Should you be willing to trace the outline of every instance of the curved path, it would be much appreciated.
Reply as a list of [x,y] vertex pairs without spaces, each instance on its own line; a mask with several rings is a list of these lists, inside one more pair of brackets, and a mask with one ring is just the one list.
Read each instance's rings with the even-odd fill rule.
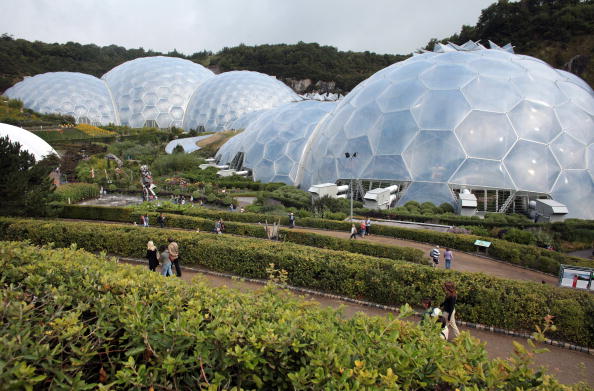
[[[479,272],[498,277],[517,280],[524,280],[536,282],[542,282],[557,285],[559,280],[556,277],[543,273],[522,268],[505,262],[453,250],[454,258],[451,269],[466,272]],[[395,245],[405,247],[410,247],[422,250],[429,260],[428,254],[434,246],[418,242],[377,235],[372,234],[363,238],[358,237],[353,240],[362,240],[380,244]],[[349,239],[350,235],[349,232],[325,230],[301,227],[297,227],[293,230],[304,232],[309,232],[336,237],[338,238]],[[438,268],[444,268],[443,253],[444,248],[441,248],[442,254]]]
[[[584,353],[547,345],[539,346],[546,348],[550,351],[534,356],[535,367],[542,366],[546,367],[546,372],[555,376],[563,383],[570,385],[582,381],[594,388],[594,356]],[[459,326],[460,331],[466,331],[486,344],[486,349],[490,358],[506,358],[512,355],[514,348],[512,342],[516,341],[526,346],[526,341],[522,339],[475,329],[470,329]],[[246,281],[242,281],[240,277],[236,279],[206,274],[183,267],[182,279],[189,281],[198,276],[209,285],[213,287],[226,287],[246,292],[262,289],[262,284]],[[313,300],[323,307],[341,308],[344,317],[351,317],[360,312],[370,316],[386,316],[391,312],[383,310],[347,302],[322,296],[303,295],[293,294],[299,298],[305,300]],[[146,262],[142,260],[133,260],[126,258],[124,262],[131,263]],[[418,321],[417,318],[410,321]]]

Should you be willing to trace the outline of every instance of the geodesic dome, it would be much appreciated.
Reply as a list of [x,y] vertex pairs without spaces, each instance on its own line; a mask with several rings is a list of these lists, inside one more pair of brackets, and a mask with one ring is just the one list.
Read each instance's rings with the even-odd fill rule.
[[265,182],[282,182],[295,186],[298,165],[307,141],[319,121],[335,107],[335,102],[303,101],[283,105],[265,112],[258,116],[256,120],[250,123],[244,132],[234,137],[222,148],[218,155],[219,161],[224,164],[230,163],[238,152],[244,152],[243,168],[252,169],[253,179]]
[[122,64],[114,68],[101,77],[110,87],[119,115],[121,124],[133,127],[152,127],[167,128],[172,126],[181,127],[188,102],[195,90],[206,80],[214,76],[213,72],[200,65],[188,60],[172,57],[156,56],[135,59]]
[[77,123],[84,123],[98,125],[117,124],[117,119],[109,90],[104,81],[93,76],[81,73],[71,72],[50,72],[28,77],[6,90],[5,95],[12,99],[21,99],[25,107],[41,113],[55,113],[73,116]]
[[250,123],[254,121],[262,114],[268,110],[268,109],[261,110],[249,112],[241,116],[237,119],[225,127],[225,130],[235,130],[246,129]]
[[283,83],[275,78],[258,72],[248,71],[233,71],[220,74],[207,81],[198,89],[189,102],[183,125],[184,130],[197,129],[202,126],[206,131],[223,131],[234,121],[247,113],[259,110],[272,108],[288,102],[300,100],[299,96]]
[[43,139],[33,133],[19,127],[7,124],[0,123],[0,137],[7,137],[13,143],[17,142],[21,145],[21,150],[25,150],[34,155],[35,159],[39,161],[45,157],[52,154],[58,155],[56,151]]
[[[571,217],[594,218],[593,167],[594,119],[594,95],[585,83],[575,76],[554,69],[540,60],[527,56],[514,54],[500,48],[490,49],[475,44],[420,54],[383,69],[360,84],[341,102],[313,137],[311,150],[304,159],[299,181],[304,189],[313,184],[348,179],[399,181],[409,188],[400,200],[400,204],[412,199],[439,203],[455,201],[453,189],[465,187],[481,189],[507,189],[512,195],[521,192],[536,195],[549,195],[568,206]],[[351,167],[344,152],[359,153]]]

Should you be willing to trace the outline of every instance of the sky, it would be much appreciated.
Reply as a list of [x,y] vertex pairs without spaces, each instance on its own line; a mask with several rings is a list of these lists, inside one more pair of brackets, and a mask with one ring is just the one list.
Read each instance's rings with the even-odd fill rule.
[[128,48],[143,48],[162,52],[177,51],[186,54],[207,50],[215,52],[225,47],[233,47],[242,43],[248,45],[307,42],[315,42],[336,47],[340,50],[367,51],[379,53],[406,54],[422,47],[432,38],[444,38],[458,32],[463,24],[475,25],[481,11],[496,0],[0,0],[0,34],[6,33],[17,38],[63,43],[72,41],[84,44],[93,43],[102,46],[114,44]]

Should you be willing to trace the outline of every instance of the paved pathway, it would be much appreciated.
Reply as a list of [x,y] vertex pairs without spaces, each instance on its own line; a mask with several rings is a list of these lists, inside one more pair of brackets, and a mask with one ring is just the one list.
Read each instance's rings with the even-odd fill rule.
[[[594,356],[571,350],[545,345],[549,352],[535,356],[535,366],[545,366],[548,373],[555,375],[563,384],[574,384],[582,380],[594,388]],[[461,331],[466,331],[486,344],[486,349],[490,358],[509,358],[513,352],[512,340],[526,345],[526,341],[522,339],[475,329],[469,329],[459,326]],[[387,316],[389,311],[382,310],[329,298],[323,296],[295,295],[305,300],[312,300],[318,302],[323,307],[342,308],[342,312],[345,317],[351,317],[355,314],[361,312],[370,316]],[[248,292],[263,288],[261,284],[196,272],[183,269],[182,279],[190,281],[195,277],[199,276],[209,285],[213,287],[227,287],[245,292]],[[143,265],[137,267],[147,267]]]
[[[559,278],[542,273],[521,268],[508,263],[496,261],[488,258],[473,255],[453,250],[454,254],[454,259],[452,263],[452,269],[467,272],[481,272],[490,275],[503,278],[539,282],[545,281],[545,283],[557,285]],[[358,238],[353,240],[362,240],[374,243],[387,244],[420,249],[428,256],[433,246],[427,244],[406,240],[393,238],[385,236],[370,235],[363,238]],[[311,232],[346,239],[350,237],[349,233],[341,231],[324,230],[301,227],[298,227],[294,230],[305,232]],[[445,267],[442,255],[439,266],[441,268]],[[441,248],[442,253],[446,248]]]

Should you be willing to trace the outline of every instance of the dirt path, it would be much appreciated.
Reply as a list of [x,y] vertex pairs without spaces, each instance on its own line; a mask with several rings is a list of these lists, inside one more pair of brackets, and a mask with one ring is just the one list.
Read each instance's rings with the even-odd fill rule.
[[[544,366],[547,372],[555,376],[562,382],[568,385],[583,381],[594,387],[594,356],[553,346],[542,345],[550,351],[535,356],[535,367]],[[458,326],[461,331],[466,331],[486,344],[486,349],[490,358],[509,358],[513,352],[513,341],[527,345],[524,339]],[[360,312],[370,316],[387,316],[390,311],[383,310],[316,295],[300,295],[294,294],[294,296],[306,300],[313,300],[323,307],[342,308],[342,312],[345,317],[351,317]],[[206,274],[188,270],[183,268],[182,278],[187,281],[192,281],[193,278],[200,278],[213,288],[226,287],[244,292],[249,292],[263,288],[262,284]],[[137,267],[147,267],[142,265]]]
[[[453,250],[454,254],[454,259],[452,263],[452,269],[465,272],[479,272],[498,277],[517,280],[524,280],[538,282],[544,281],[549,284],[558,285],[558,278],[542,273],[525,269],[506,263]],[[375,243],[401,246],[404,247],[410,247],[422,250],[428,256],[433,246],[417,242],[376,235],[370,235],[363,238],[358,238],[354,240],[362,240]],[[318,234],[327,235],[339,238],[348,239],[351,235],[346,232],[297,227],[293,230],[304,232],[310,232]],[[445,268],[442,254],[438,268]],[[442,248],[442,253],[446,250]]]

